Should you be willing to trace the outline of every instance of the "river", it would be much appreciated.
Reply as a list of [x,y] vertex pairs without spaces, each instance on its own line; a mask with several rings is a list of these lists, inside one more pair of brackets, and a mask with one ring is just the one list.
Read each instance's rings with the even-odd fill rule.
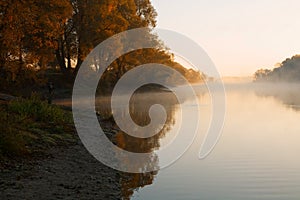
[[[126,198],[147,200],[160,199],[233,200],[247,199],[270,200],[296,200],[300,199],[300,161],[299,157],[300,147],[300,111],[299,84],[276,85],[252,84],[226,84],[226,116],[221,137],[217,144],[209,156],[201,160],[198,157],[201,144],[209,127],[212,111],[210,95],[205,92],[198,96],[200,105],[196,108],[187,101],[182,105],[173,105],[167,113],[172,115],[168,122],[169,128],[163,130],[161,135],[154,140],[157,144],[143,145],[149,150],[151,149],[158,158],[155,164],[159,166],[159,154],[155,154],[156,150],[171,141],[178,129],[177,121],[180,116],[178,111],[180,106],[190,112],[199,112],[201,117],[199,123],[200,127],[194,142],[181,158],[168,167],[146,177],[147,181],[141,181],[142,177],[138,180],[144,184],[130,184],[127,179],[126,190],[132,191]],[[193,119],[184,123],[194,123]],[[160,101],[165,97],[160,94]],[[201,87],[194,87],[200,91]],[[130,142],[126,145],[130,146]]]

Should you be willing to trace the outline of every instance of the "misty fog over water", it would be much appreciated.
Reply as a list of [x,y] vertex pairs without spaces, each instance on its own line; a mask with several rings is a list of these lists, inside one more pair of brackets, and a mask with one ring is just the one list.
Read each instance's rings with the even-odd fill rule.
[[[207,92],[204,85],[193,86],[198,94],[200,105],[197,109],[189,105],[188,99],[182,109],[187,109],[191,112],[200,112],[200,128],[195,141],[189,150],[176,162],[171,166],[158,172],[152,184],[135,191],[132,199],[201,199],[205,200],[210,199],[236,200],[245,199],[273,200],[278,199],[298,200],[300,196],[300,160],[298,154],[300,150],[300,111],[299,107],[300,103],[300,84],[240,83],[225,84],[226,92],[226,117],[221,138],[211,154],[204,160],[198,160],[199,150],[209,126],[212,112],[210,96]],[[160,140],[162,145],[169,142],[167,135],[173,135],[176,130],[172,129]],[[179,115],[174,112],[174,119],[175,123],[172,127],[176,129],[176,119]]]

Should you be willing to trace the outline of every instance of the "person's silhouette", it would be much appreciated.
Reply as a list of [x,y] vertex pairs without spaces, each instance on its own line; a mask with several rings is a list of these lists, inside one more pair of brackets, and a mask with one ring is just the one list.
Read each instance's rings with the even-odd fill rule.
[[48,90],[49,94],[48,99],[48,104],[51,104],[52,102],[52,100],[54,92],[54,87],[52,82],[49,82],[48,85]]

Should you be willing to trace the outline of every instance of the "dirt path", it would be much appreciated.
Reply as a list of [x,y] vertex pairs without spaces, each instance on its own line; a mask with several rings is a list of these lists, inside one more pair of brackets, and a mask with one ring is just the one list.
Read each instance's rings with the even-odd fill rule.
[[67,107],[72,108],[72,99],[71,98],[67,98],[65,99],[55,99],[53,100],[53,104],[54,104]]
[[0,173],[0,199],[26,199],[30,200],[35,199],[39,200],[43,199],[121,199],[119,179],[119,173],[103,165],[91,156],[81,144],[77,144],[66,148],[60,148],[51,150],[48,158],[36,161],[34,163],[22,165],[18,168]]

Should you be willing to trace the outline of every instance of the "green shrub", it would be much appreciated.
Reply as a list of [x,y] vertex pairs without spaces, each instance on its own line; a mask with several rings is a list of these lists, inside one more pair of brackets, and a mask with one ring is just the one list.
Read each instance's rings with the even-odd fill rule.
[[0,152],[1,154],[12,155],[22,155],[27,153],[26,144],[20,131],[14,128],[14,123],[12,123],[7,119],[7,115],[5,119],[4,117],[5,112],[1,112],[0,117],[1,122],[0,125]]
[[69,133],[74,133],[72,122],[72,116],[70,112],[64,110],[58,106],[50,105],[46,102],[41,100],[38,96],[34,94],[28,99],[22,99],[20,98],[7,103],[0,104],[0,158],[3,156],[21,156],[35,152],[40,152],[54,145],[65,144],[73,141],[73,135]]
[[44,122],[49,123],[67,123],[71,122],[71,114],[66,112],[62,109],[59,107],[55,105],[49,105],[46,101],[42,101],[36,94],[34,94],[28,99],[21,99],[21,98],[14,100],[8,104],[8,110],[10,111],[18,114],[25,119],[26,118],[32,118],[36,121]]

